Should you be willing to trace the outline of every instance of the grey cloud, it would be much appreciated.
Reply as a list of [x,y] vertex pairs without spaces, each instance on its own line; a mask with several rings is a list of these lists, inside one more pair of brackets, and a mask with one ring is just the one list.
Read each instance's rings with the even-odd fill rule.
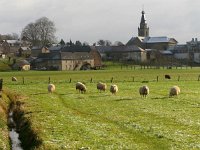
[[96,0],[0,0],[0,16],[1,20],[0,29],[0,34],[12,33],[13,32],[20,33],[23,28],[29,23],[34,21],[39,18],[45,16],[54,21],[57,29],[57,35],[58,39],[63,38],[65,41],[70,39],[75,40],[87,41],[91,43],[95,42],[99,39],[107,39],[113,41],[121,41],[125,43],[133,36],[137,36],[137,28],[139,25],[142,7],[143,4],[146,14],[147,22],[150,28],[150,36],[161,36],[165,35],[170,37],[171,36],[177,39],[180,43],[184,43],[194,37],[198,37],[200,23],[198,19],[200,0],[161,0]]

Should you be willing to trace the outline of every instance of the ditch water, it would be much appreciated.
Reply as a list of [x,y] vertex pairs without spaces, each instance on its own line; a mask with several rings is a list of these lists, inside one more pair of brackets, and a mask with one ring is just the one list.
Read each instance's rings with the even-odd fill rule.
[[11,142],[12,146],[12,150],[23,150],[21,146],[21,141],[19,139],[19,135],[16,131],[16,124],[13,119],[13,113],[12,110],[9,114],[8,119],[10,128],[9,135]]

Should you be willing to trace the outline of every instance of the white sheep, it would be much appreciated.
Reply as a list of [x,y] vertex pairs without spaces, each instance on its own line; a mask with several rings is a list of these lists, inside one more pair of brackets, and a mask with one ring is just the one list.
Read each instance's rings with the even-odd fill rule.
[[148,86],[145,85],[139,88],[139,92],[141,96],[145,97],[149,94],[149,90]]
[[51,93],[55,91],[55,85],[53,84],[49,84],[48,87],[48,92]]
[[110,91],[112,94],[116,94],[118,91],[118,86],[116,85],[111,85],[110,87]]
[[12,81],[17,81],[17,78],[16,77],[12,77]]
[[76,90],[80,90],[78,91],[82,93],[84,92],[85,93],[87,89],[85,85],[83,83],[79,82],[77,82],[76,85]]
[[170,89],[169,93],[169,97],[176,96],[180,93],[180,88],[178,86],[174,86]]
[[106,83],[99,82],[98,84],[97,82],[97,89],[100,91],[104,91],[108,88],[107,87]]

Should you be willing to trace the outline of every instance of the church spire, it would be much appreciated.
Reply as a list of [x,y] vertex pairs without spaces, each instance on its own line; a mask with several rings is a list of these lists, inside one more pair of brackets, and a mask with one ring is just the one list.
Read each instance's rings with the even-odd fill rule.
[[147,25],[145,16],[145,12],[146,11],[142,10],[142,15],[140,25],[140,27],[138,27],[138,36],[147,37],[149,36],[149,27],[147,27]]

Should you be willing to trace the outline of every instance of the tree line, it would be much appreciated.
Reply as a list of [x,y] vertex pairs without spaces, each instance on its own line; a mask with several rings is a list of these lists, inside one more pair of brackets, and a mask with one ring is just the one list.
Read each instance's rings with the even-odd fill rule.
[[[28,41],[32,43],[32,46],[49,46],[53,43],[57,43],[57,40],[55,35],[56,31],[55,23],[46,17],[42,17],[33,22],[31,22],[28,24],[23,28],[20,36],[19,35],[15,33],[4,35],[0,35],[0,41],[7,40],[17,40],[20,38],[23,40],[24,40]],[[114,45],[115,46],[121,46],[125,45],[122,43],[123,42],[117,41],[113,43],[109,40],[105,40],[101,39],[91,45],[96,46],[110,46]],[[73,43],[70,39],[70,41],[65,43],[63,39],[60,40],[62,41],[58,42],[62,45],[71,45],[86,46],[90,44],[88,42],[84,42],[82,43],[79,41],[75,41],[75,43]]]

